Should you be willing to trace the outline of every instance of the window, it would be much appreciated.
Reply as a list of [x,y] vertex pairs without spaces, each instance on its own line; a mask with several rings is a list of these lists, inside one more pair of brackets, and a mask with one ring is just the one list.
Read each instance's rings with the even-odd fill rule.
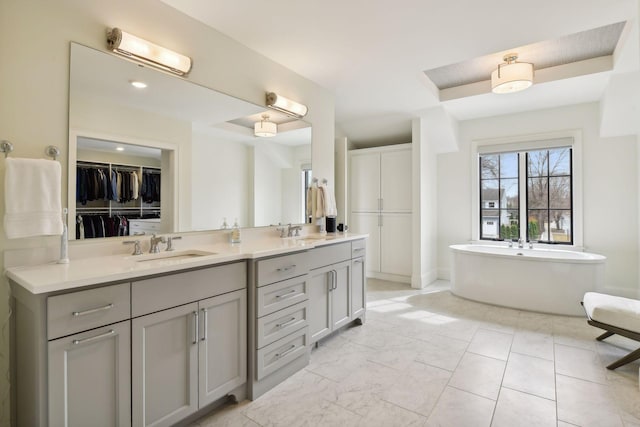
[[[479,216],[480,222],[479,237],[483,240],[521,239],[526,235],[526,240],[546,243],[573,244],[573,216],[572,148],[567,146],[553,147],[547,148],[489,153],[480,153],[479,158]],[[526,171],[524,176],[519,171]]]
[[531,151],[527,153],[527,198],[528,240],[558,243],[572,243],[572,199],[571,148],[566,147],[546,150]]
[[519,153],[501,153],[500,154],[480,155],[480,189],[481,219],[480,238],[496,240],[511,239],[519,239]]

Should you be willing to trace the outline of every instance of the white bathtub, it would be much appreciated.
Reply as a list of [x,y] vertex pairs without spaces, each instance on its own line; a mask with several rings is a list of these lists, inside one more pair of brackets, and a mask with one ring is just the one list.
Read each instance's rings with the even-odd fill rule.
[[548,313],[571,315],[584,315],[580,302],[585,292],[602,290],[604,286],[605,256],[590,253],[551,249],[521,249],[487,245],[463,244],[451,246],[451,291],[456,295],[473,300],[509,307]]

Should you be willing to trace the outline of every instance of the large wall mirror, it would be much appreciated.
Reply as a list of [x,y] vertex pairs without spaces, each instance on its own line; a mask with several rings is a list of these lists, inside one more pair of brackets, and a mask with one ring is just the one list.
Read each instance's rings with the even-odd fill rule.
[[[69,137],[69,219],[70,237],[83,238],[220,229],[237,221],[241,228],[305,222],[305,194],[311,178],[311,127],[308,123],[115,56],[108,53],[71,43]],[[268,138],[254,136],[254,124],[265,116],[277,125],[278,135]]]

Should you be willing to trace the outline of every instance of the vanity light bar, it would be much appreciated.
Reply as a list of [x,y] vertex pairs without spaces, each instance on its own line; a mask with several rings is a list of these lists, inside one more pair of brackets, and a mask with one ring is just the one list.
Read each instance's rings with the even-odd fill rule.
[[288,99],[280,95],[278,95],[272,92],[266,93],[266,105],[271,108],[280,111],[284,113],[298,118],[302,118],[307,114],[308,110],[307,106],[294,101]]
[[116,53],[182,76],[188,74],[192,66],[192,62],[191,58],[165,48],[125,32],[118,28],[114,28],[107,31],[107,44],[110,50]]

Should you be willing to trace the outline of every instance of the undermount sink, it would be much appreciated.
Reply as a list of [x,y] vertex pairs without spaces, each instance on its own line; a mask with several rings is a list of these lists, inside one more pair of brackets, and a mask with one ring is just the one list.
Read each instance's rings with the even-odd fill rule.
[[182,250],[178,251],[163,252],[155,254],[150,254],[134,256],[128,258],[134,261],[140,263],[144,262],[144,263],[156,261],[175,261],[195,258],[205,256],[216,255],[216,253],[207,251],[197,250]]

